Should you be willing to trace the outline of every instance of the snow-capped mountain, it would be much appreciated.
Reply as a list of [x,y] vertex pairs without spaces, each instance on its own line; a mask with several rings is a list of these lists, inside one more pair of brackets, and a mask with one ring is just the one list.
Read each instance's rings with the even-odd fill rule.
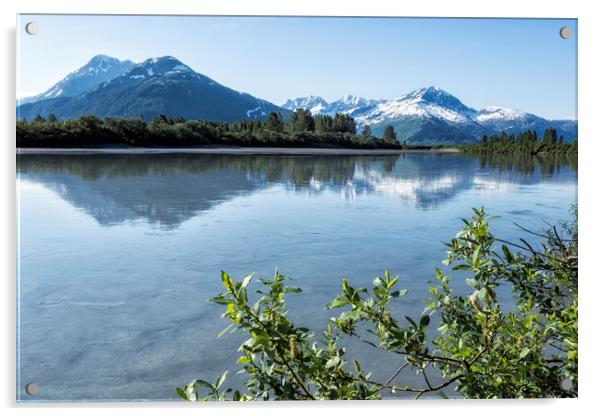
[[116,58],[103,55],[96,55],[85,65],[69,74],[44,92],[35,96],[23,98],[19,100],[19,104],[25,104],[53,98],[74,96],[84,92],[102,83],[110,80],[130,70],[134,65],[133,61],[127,60],[121,61]]
[[[353,116],[359,128],[369,124],[374,135],[380,135],[388,125],[393,126],[399,140],[417,144],[441,144],[471,142],[477,141],[482,135],[502,132],[515,133],[531,129],[536,130],[541,137],[546,128],[553,127],[568,140],[576,137],[576,122],[569,120],[558,121],[546,119],[521,111],[492,106],[477,110],[467,106],[450,93],[435,87],[425,87],[390,100],[369,100],[359,97],[347,96],[340,100],[324,105],[315,114],[333,115],[337,112]],[[303,109],[303,99],[288,100],[288,103],[298,102]],[[288,109],[293,110],[298,107],[288,105]]]
[[162,114],[187,118],[230,122],[245,119],[263,119],[272,111],[280,113],[286,118],[290,112],[269,102],[223,86],[210,78],[195,71],[172,56],[166,56],[146,60],[114,78],[73,97],[60,97],[22,105],[17,108],[18,118],[32,119],[38,114],[45,116],[52,114],[59,118],[76,118],[84,114],[93,114],[99,117],[115,116],[126,117],[136,117],[143,114],[147,119]]
[[480,110],[475,120],[482,125],[496,131],[505,131],[509,133],[518,133],[527,130],[536,130],[541,138],[546,128],[555,128],[560,136],[564,136],[564,138],[569,140],[574,139],[577,135],[577,122],[570,120],[548,120],[532,114],[516,110],[494,106],[489,106]]
[[484,134],[489,135],[502,132],[516,133],[530,129],[542,136],[546,128],[554,127],[565,140],[573,140],[577,135],[577,122],[572,120],[549,120],[521,111],[492,106],[477,110],[466,105],[450,93],[435,87],[422,88],[393,99],[371,99],[350,95],[330,102],[319,96],[302,97],[289,100],[281,107],[248,94],[231,89],[198,72],[171,56],[148,59],[138,64],[98,54],[85,65],[67,76],[43,93],[17,102],[17,117],[31,120],[39,114],[45,117],[52,114],[60,118],[76,118],[84,114],[93,114],[99,117],[114,116],[129,117],[143,115],[147,118],[162,114],[187,118],[230,122],[246,119],[263,119],[272,111],[280,113],[286,119],[295,108],[309,109],[312,114],[333,115],[337,113],[348,114],[355,119],[359,131],[365,125],[370,126],[373,135],[380,136],[388,125],[393,126],[400,141],[416,144],[443,144],[475,142]]
[[337,113],[346,114],[352,114],[361,109],[363,110],[380,102],[379,100],[369,100],[361,97],[350,95],[343,96],[339,99],[329,103],[323,97],[310,95],[306,97],[301,97],[287,100],[281,107],[293,111],[299,108],[308,109],[314,115],[330,115],[332,116]]
[[325,109],[328,105],[328,102],[319,96],[314,96],[313,95],[306,97],[301,97],[294,99],[290,99],[285,102],[281,107],[293,111],[298,108],[306,109],[310,111],[314,115],[319,114],[323,114]]

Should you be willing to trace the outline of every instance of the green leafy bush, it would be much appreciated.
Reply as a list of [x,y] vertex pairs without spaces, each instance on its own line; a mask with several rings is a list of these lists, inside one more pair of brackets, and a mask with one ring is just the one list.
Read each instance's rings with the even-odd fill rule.
[[[227,307],[223,317],[231,323],[224,333],[231,329],[246,332],[250,337],[239,347],[240,357],[237,361],[246,377],[243,391],[224,388],[226,372],[214,383],[196,379],[176,392],[186,400],[253,400],[380,399],[383,395],[412,394],[416,397],[436,393],[445,398],[452,389],[467,398],[577,397],[577,223],[564,226],[561,232],[555,227],[540,236],[543,240],[541,249],[536,249],[523,239],[517,243],[498,240],[489,231],[489,218],[483,209],[475,209],[472,217],[448,245],[448,256],[443,262],[464,275],[471,295],[462,296],[450,288],[451,277],[436,270],[436,282],[428,290],[430,298],[422,315],[415,317],[396,317],[392,305],[402,302],[407,291],[397,288],[398,279],[387,272],[374,280],[370,289],[353,287],[346,279],[342,279],[342,290],[326,307],[330,309],[342,309],[319,336],[290,322],[285,302],[288,293],[299,293],[301,289],[288,286],[286,277],[277,272],[271,280],[260,279],[260,300],[250,303],[248,295],[251,275],[238,282],[222,271],[225,292],[210,300]],[[345,348],[339,344],[343,336],[356,338],[370,347],[386,351],[399,358],[399,367],[390,374],[372,375],[364,371],[359,361],[347,357]],[[502,286],[511,287],[515,301],[513,307],[506,311],[498,301],[498,292]],[[398,383],[402,371],[415,371],[425,382],[415,386]]]

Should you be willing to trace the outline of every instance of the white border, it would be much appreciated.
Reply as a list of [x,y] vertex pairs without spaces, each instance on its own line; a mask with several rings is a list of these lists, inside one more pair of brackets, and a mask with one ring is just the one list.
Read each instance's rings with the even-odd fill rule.
[[[25,0],[17,1],[4,0],[0,2],[3,39],[1,61],[2,98],[0,108],[3,133],[1,140],[2,196],[0,227],[3,232],[1,247],[3,272],[2,308],[2,375],[0,385],[3,407],[8,408],[4,414],[22,413],[51,415],[92,414],[105,415],[110,407],[115,415],[128,414],[161,415],[175,412],[227,415],[240,412],[246,415],[301,414],[320,412],[358,414],[374,411],[383,413],[412,412],[438,413],[448,415],[474,413],[492,415],[527,411],[550,414],[577,415],[595,407],[600,383],[600,330],[601,276],[596,263],[601,235],[599,202],[602,191],[602,169],[599,162],[602,137],[602,117],[600,80],[602,72],[600,46],[602,23],[595,1],[540,1],[508,0],[495,2],[463,0],[429,0],[398,2],[379,0],[302,0],[230,0],[226,1],[156,0],[89,0],[85,1],[63,0]],[[14,127],[15,83],[15,31],[16,13],[171,14],[304,15],[485,17],[546,17],[579,18],[579,132],[581,136],[579,158],[579,207],[581,259],[580,322],[580,398],[575,400],[481,401],[426,401],[418,403],[406,401],[392,401],[380,403],[353,402],[309,403],[262,403],[197,406],[157,404],[26,405],[15,404],[15,302],[16,216]]]

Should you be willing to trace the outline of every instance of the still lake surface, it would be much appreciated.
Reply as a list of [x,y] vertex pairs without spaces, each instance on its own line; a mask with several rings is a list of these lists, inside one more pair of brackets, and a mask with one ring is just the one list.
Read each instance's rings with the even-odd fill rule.
[[[336,311],[325,311],[323,306],[339,292],[341,276],[346,276],[354,286],[368,286],[386,268],[400,277],[401,286],[411,291],[395,305],[399,314],[415,315],[423,311],[426,288],[447,252],[444,245],[461,227],[460,218],[471,216],[471,207],[484,205],[491,214],[500,216],[492,224],[493,233],[505,239],[534,238],[517,228],[513,222],[536,230],[569,218],[569,206],[576,202],[577,180],[576,163],[526,158],[480,160],[459,155],[426,153],[385,156],[276,156],[179,154],[65,155],[18,155],[19,242],[18,311],[18,400],[177,400],[175,389],[195,378],[215,379],[225,368],[235,373],[236,348],[243,338],[236,334],[216,338],[227,323],[220,317],[223,307],[205,301],[222,291],[219,271],[225,270],[238,279],[253,271],[258,277],[271,277],[276,267],[304,291],[289,298],[292,321],[319,330]],[[358,345],[349,344],[349,352],[377,374],[387,374],[392,363]],[[41,388],[34,398],[24,393],[24,385],[36,382]],[[466,290],[462,275],[453,282],[459,290]]]

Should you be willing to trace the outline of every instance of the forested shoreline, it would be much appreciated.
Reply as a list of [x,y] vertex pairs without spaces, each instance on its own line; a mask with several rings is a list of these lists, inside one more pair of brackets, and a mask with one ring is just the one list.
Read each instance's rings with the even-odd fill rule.
[[483,136],[479,143],[460,146],[460,150],[466,153],[473,154],[510,154],[533,155],[566,155],[577,154],[578,150],[578,140],[576,139],[570,142],[566,142],[562,136],[558,137],[556,129],[549,128],[544,131],[543,139],[539,139],[535,130],[529,130],[515,135],[504,133],[491,136]]
[[116,118],[108,117],[103,119],[90,115],[85,115],[73,120],[59,120],[52,115],[45,118],[39,116],[30,122],[23,120],[18,121],[16,127],[17,147],[68,147],[128,146],[147,147],[155,146],[168,147],[189,147],[214,145],[268,147],[336,147],[374,149],[378,148],[399,149],[406,147],[397,141],[393,128],[387,130],[382,138],[373,137],[368,126],[359,134],[357,133],[354,119],[348,115],[338,114],[332,117],[321,115],[314,116],[307,110],[298,109],[288,120],[284,120],[280,114],[273,112],[269,114],[265,121],[253,120],[244,120],[232,123],[196,120],[187,120],[181,117],[158,116],[147,122],[143,117],[133,118]]

